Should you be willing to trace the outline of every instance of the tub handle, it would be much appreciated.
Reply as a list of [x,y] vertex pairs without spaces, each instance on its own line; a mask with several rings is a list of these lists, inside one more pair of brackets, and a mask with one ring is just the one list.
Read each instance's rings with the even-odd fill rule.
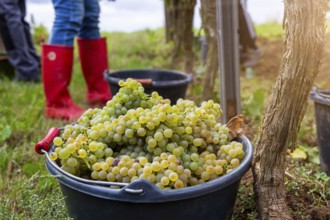
[[132,194],[140,194],[144,193],[144,190],[142,189],[135,189],[125,188],[125,192]]
[[138,79],[134,78],[134,80],[138,81],[140,83],[145,86],[149,86],[152,85],[152,79],[150,78],[144,78]]
[[48,152],[50,148],[54,138],[60,135],[60,129],[55,127],[51,127],[53,128],[50,128],[46,136],[40,141],[35,145],[35,151],[39,154],[43,154],[42,150]]
[[149,198],[153,196],[158,196],[162,193],[155,184],[147,180],[141,179],[131,182],[130,184],[123,188],[123,192],[127,193],[128,194],[142,196]]
[[315,87],[313,87],[311,92],[311,96],[313,96],[320,99],[330,99],[330,95],[319,92],[319,90]]

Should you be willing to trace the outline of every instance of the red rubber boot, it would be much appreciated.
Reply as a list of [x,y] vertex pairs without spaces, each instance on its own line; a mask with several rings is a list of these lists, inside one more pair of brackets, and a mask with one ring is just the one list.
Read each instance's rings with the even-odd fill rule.
[[55,119],[76,120],[80,117],[84,110],[78,106],[72,101],[68,88],[71,80],[73,63],[73,47],[58,45],[52,45],[42,44],[42,72],[44,89],[45,93],[46,101],[45,116]]
[[87,84],[87,101],[91,107],[99,106],[100,107],[106,105],[106,102],[112,98],[112,97],[108,83],[104,80],[104,73],[108,68],[107,49],[106,40],[105,38],[93,39],[84,39],[80,38],[78,41],[79,52],[81,64],[82,71]]

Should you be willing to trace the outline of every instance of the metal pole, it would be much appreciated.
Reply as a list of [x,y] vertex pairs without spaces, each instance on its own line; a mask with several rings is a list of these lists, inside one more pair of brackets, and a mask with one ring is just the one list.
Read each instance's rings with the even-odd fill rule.
[[222,119],[222,123],[226,123],[230,119],[240,113],[240,89],[239,66],[239,48],[238,25],[238,8],[239,0],[217,0],[217,20],[219,36],[218,40],[219,54],[220,78],[220,96],[221,104],[223,112]]

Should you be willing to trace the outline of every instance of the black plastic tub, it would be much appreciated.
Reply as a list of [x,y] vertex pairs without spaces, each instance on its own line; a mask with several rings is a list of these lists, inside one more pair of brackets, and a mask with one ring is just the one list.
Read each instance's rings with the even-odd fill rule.
[[185,219],[194,220],[214,220],[231,219],[240,181],[243,176],[251,166],[253,151],[250,141],[244,136],[237,139],[243,143],[244,150],[246,154],[239,167],[238,167],[230,173],[218,178],[200,185],[190,187],[181,189],[169,190],[164,191],[159,189],[151,182],[144,180],[138,180],[131,183],[120,189],[112,189],[108,187],[95,184],[86,184],[83,179],[71,176],[63,171],[47,157],[46,166],[49,172],[56,177],[60,184],[61,189],[65,199],[69,215],[75,219],[102,219],[125,220],[133,219],[136,220],[181,220]]
[[188,86],[192,80],[192,75],[177,71],[165,70],[139,69],[134,69],[130,70],[125,70],[110,72],[106,71],[104,75],[105,79],[109,84],[112,95],[114,95],[119,91],[120,87],[117,83],[121,80],[125,80],[128,78],[132,78],[140,81],[144,88],[146,93],[150,94],[155,91],[159,93],[162,97],[166,99],[170,99],[172,104],[175,104],[179,98],[185,98],[186,93]]
[[315,114],[317,130],[317,136],[318,144],[320,155],[320,162],[321,170],[330,176],[330,90],[321,90],[319,91],[314,87],[311,92],[310,97],[314,102],[315,110]]

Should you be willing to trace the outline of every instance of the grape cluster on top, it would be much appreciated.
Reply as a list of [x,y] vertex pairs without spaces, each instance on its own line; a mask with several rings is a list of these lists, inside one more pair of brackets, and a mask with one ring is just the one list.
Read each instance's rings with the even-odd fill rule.
[[103,109],[88,109],[78,120],[76,124],[66,125],[60,137],[56,137],[53,142],[56,147],[50,155],[51,159],[57,161],[63,170],[80,177],[89,179],[129,183],[138,179],[145,179],[154,183],[161,189],[177,189],[197,185],[214,179],[231,171],[238,166],[244,157],[243,144],[231,140],[228,128],[217,121],[221,115],[221,106],[211,100],[203,103],[198,108],[193,101],[179,99],[175,105],[171,105],[169,100],[164,99],[155,92],[150,95],[144,94],[144,89],[140,83],[132,79],[119,82],[120,90],[107,104]]

